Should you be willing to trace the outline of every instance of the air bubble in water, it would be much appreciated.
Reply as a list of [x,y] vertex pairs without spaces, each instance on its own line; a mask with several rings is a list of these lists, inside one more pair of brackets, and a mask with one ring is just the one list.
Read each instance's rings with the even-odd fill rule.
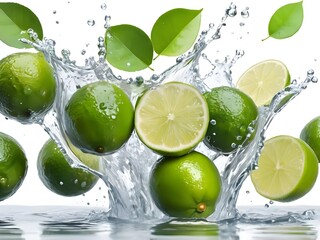
[[88,25],[90,26],[94,26],[95,24],[95,20],[91,19],[90,18],[87,22]]
[[86,51],[87,50],[82,50],[81,53],[83,55],[85,55]]
[[55,11],[54,9],[53,14],[56,14],[56,10]]
[[264,206],[265,208],[269,208],[269,204],[265,204]]

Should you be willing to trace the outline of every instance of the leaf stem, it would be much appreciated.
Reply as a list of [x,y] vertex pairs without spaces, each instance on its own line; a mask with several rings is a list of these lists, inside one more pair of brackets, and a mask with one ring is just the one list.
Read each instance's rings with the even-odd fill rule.
[[268,40],[266,39],[270,38],[270,34],[269,36],[261,40],[263,41]]

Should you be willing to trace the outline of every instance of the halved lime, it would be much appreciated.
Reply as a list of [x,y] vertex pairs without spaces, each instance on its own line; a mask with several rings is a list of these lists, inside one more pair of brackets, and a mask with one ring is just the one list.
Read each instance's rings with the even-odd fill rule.
[[209,122],[209,113],[208,106],[205,99],[199,91],[191,85],[179,82],[171,82],[159,86],[155,89],[151,89],[142,96],[137,104],[135,112],[135,128],[138,135],[142,142],[148,147],[161,155],[170,156],[180,156],[186,154],[196,147],[197,144],[202,141],[206,133]]
[[237,82],[236,87],[247,94],[253,99],[257,106],[260,106],[269,104],[275,94],[281,90],[285,87],[290,84],[290,75],[288,70],[284,63],[280,61],[276,60],[265,60],[254,65],[244,72]]
[[258,169],[251,171],[251,179],[257,192],[268,199],[284,202],[292,201],[300,198],[310,191],[316,181],[318,173],[318,160],[313,150],[305,142],[300,139],[285,135],[280,135],[266,141],[258,162]]

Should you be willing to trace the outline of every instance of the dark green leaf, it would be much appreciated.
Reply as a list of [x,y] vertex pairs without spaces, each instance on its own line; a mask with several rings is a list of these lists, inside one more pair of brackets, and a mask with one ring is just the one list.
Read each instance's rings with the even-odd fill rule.
[[273,15],[270,20],[268,28],[269,36],[270,37],[277,39],[282,39],[290,37],[294,35],[300,28],[302,24],[303,20],[303,10],[302,1],[285,5],[278,9]]
[[39,39],[42,39],[43,35],[41,24],[39,20],[35,14],[28,8],[22,5],[15,3],[0,3],[0,40],[6,44],[12,47],[19,48],[25,48],[32,47],[28,45],[23,43],[19,39],[23,38],[30,39],[29,34],[28,36],[27,30],[31,28],[38,34]]
[[160,16],[153,26],[151,34],[151,38],[154,48],[155,52],[160,55],[171,56],[177,56],[186,52],[194,43],[197,37],[200,28],[201,16],[201,10],[193,10],[177,8],[169,11]]
[[132,72],[141,70],[146,68],[152,63],[153,53],[153,49],[151,41],[147,34],[140,29],[136,27],[131,25],[124,24],[120,25],[113,26],[107,29],[105,37],[105,43],[107,52],[106,57],[107,61],[113,66],[121,70]]

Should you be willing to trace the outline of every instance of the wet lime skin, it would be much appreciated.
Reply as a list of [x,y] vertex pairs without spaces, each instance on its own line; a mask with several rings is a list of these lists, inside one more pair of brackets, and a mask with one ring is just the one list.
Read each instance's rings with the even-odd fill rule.
[[[43,183],[48,189],[57,194],[68,197],[77,196],[85,193],[92,189],[98,181],[98,177],[88,172],[83,169],[77,168],[72,168],[63,154],[60,150],[57,145],[54,141],[50,139],[44,145],[40,151],[38,156],[37,165],[38,173],[39,177]],[[87,161],[88,166],[94,169],[98,169],[95,165],[99,162],[94,162],[90,165]]]
[[[258,117],[258,108],[250,97],[238,89],[226,86],[213,88],[210,92],[206,92],[204,95],[207,101],[209,107],[210,121],[204,142],[209,148],[224,154],[229,154],[235,151],[239,145],[240,146],[244,147],[254,139],[257,124],[252,124]],[[249,126],[251,126],[251,132]],[[248,133],[249,137],[247,139]]]
[[56,84],[52,68],[46,61],[44,55],[41,53],[22,52],[9,55],[0,61],[0,112],[4,115],[24,123],[29,123],[34,118],[47,111],[52,105],[54,101],[56,89]]
[[15,139],[3,133],[0,133],[0,201],[4,200],[8,198],[14,194],[20,187],[24,180],[27,173],[28,165],[27,159],[25,154],[22,148]]
[[181,157],[162,157],[155,164],[152,170],[150,178],[150,193],[156,205],[162,212],[171,217],[186,218],[205,218],[211,215],[215,210],[215,206],[221,191],[221,181],[219,173],[213,162],[199,152],[194,151]]
[[73,145],[85,152],[95,154],[108,154],[114,152],[124,145],[124,144],[130,137],[134,128],[134,110],[131,101],[125,92],[115,85],[104,81],[99,81],[86,85],[73,94],[65,109],[65,125],[66,133]]
[[320,116],[317,116],[307,123],[301,131],[300,136],[301,139],[303,140],[312,148],[316,155],[318,159],[319,162],[320,160]]

